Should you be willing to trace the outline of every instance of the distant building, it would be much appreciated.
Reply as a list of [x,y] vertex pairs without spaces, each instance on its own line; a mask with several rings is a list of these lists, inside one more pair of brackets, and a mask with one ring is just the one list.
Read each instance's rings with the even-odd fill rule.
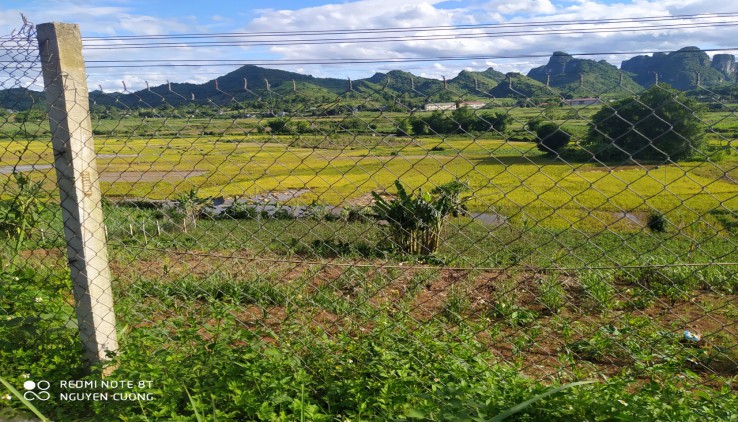
[[428,103],[424,105],[424,110],[429,111],[434,111],[455,110],[457,107],[456,103]]
[[485,102],[475,101],[468,101],[460,103],[461,108],[462,107],[467,107],[471,109],[480,109],[487,105],[486,104]]
[[486,103],[478,101],[465,101],[467,102],[453,103],[428,103],[424,105],[424,110],[428,111],[449,110],[454,110],[458,108],[466,107],[472,109],[480,109],[487,105]]
[[568,99],[563,101],[564,105],[575,106],[583,106],[599,104],[601,99],[597,98],[576,98],[574,99]]

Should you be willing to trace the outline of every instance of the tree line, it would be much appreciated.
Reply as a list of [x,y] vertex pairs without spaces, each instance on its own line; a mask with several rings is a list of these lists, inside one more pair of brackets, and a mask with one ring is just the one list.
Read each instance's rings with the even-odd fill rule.
[[[598,112],[589,121],[586,137],[571,146],[572,135],[567,128],[542,116],[531,119],[525,124],[525,130],[535,135],[534,141],[539,150],[551,156],[563,156],[569,160],[581,159],[611,161],[633,160],[640,161],[675,161],[706,154],[705,124],[700,116],[705,110],[705,105],[664,83],[652,87],[637,96],[603,104]],[[476,136],[487,133],[506,134],[513,120],[509,114],[503,111],[475,110],[462,106],[450,112],[435,111],[428,115],[414,115],[396,122],[396,136],[408,137],[415,136],[469,134]],[[331,132],[377,133],[377,125],[355,116],[340,119],[329,123],[330,127],[313,127],[306,121],[292,121],[288,118],[269,120],[268,125],[272,133],[286,134],[293,133],[325,133],[326,128]]]

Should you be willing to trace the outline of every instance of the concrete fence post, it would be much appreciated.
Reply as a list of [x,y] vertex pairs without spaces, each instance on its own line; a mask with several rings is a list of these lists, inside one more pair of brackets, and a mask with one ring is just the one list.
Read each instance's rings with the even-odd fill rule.
[[63,23],[46,23],[37,26],[37,32],[50,124],[67,250],[75,299],[75,307],[81,338],[84,345],[87,363],[91,365],[106,360],[106,353],[117,351],[116,327],[100,190],[91,126],[85,64],[82,55],[82,43],[78,25]]

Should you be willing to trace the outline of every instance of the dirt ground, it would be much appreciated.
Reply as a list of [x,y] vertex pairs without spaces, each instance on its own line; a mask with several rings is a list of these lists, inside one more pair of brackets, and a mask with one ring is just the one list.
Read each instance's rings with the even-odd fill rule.
[[[191,251],[187,253],[167,253],[156,259],[113,263],[113,275],[121,286],[141,278],[154,279],[166,283],[188,274],[204,276],[217,272],[228,274],[236,282],[247,282],[253,275],[268,274],[276,285],[299,290],[308,298],[299,311],[288,312],[285,306],[245,304],[235,317],[246,328],[265,328],[276,335],[270,342],[279,341],[284,326],[291,323],[306,326],[330,336],[342,332],[360,333],[374,329],[375,324],[369,314],[337,314],[308,299],[321,290],[329,290],[333,296],[364,310],[366,306],[411,320],[412,330],[422,330],[427,323],[442,323],[452,332],[462,324],[475,328],[477,343],[474,347],[490,351],[502,361],[519,364],[522,373],[539,379],[560,377],[583,370],[599,376],[615,375],[631,369],[634,363],[631,357],[619,351],[597,358],[572,355],[571,344],[588,341],[602,327],[624,327],[636,317],[648,321],[667,335],[680,336],[684,329],[699,333],[703,339],[698,346],[709,350],[723,350],[725,357],[698,364],[694,370],[708,383],[714,382],[715,376],[736,377],[738,371],[738,296],[703,290],[693,292],[691,299],[672,304],[658,298],[642,309],[631,309],[626,306],[632,298],[627,285],[615,285],[617,306],[606,312],[593,311],[590,300],[575,277],[559,273],[557,281],[565,293],[565,304],[555,312],[547,308],[540,299],[542,294],[540,280],[551,275],[530,270],[484,271],[406,266],[388,262],[355,262],[360,274],[350,273],[351,262],[328,259],[320,263],[295,260],[273,261],[242,251],[219,257]],[[515,325],[494,311],[501,302],[508,302],[535,317]],[[462,298],[456,317],[449,319],[449,304],[453,296]],[[576,369],[561,359],[565,353],[576,359]],[[652,340],[635,338],[647,347]]]

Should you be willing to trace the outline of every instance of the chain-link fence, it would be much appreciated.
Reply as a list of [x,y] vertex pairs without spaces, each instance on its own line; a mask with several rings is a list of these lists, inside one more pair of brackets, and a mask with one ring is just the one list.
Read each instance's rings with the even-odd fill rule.
[[[317,78],[247,66],[204,84],[167,84],[140,90],[89,93],[97,167],[88,181],[80,169],[73,178],[84,201],[87,184],[99,183],[110,264],[119,349],[101,363],[109,377],[87,373],[77,327],[83,291],[73,298],[67,262],[76,256],[65,235],[56,178],[48,117],[33,26],[2,40],[2,93],[5,106],[0,123],[1,230],[4,237],[2,281],[2,376],[21,386],[23,378],[50,380],[51,399],[34,404],[54,418],[294,420],[488,420],[531,398],[542,399],[512,416],[525,420],[686,420],[735,418],[738,365],[737,289],[738,168],[734,146],[738,125],[735,73],[715,82],[699,70],[679,80],[640,80],[611,66],[595,73],[593,61],[556,53],[550,62],[573,71],[527,75],[469,71],[443,82],[394,71],[355,81]],[[104,379],[136,382],[120,397],[94,383]],[[582,380],[596,381],[542,397],[547,389]],[[25,408],[20,402],[0,400],[0,411]],[[687,48],[671,55],[695,56],[706,53]]]

